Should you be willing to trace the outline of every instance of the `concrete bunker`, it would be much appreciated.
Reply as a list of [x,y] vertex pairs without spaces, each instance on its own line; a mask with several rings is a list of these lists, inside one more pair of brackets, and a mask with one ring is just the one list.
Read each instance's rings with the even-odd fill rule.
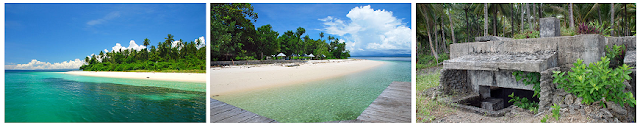
[[[450,60],[444,61],[440,79],[441,92],[452,97],[449,102],[454,106],[488,116],[502,116],[509,111],[510,103],[506,102],[511,98],[505,97],[512,92],[516,95],[538,102],[538,112],[546,111],[554,103],[566,106],[571,104],[564,104],[565,96],[572,97],[563,90],[557,88],[553,82],[552,71],[569,71],[578,58],[583,59],[585,64],[599,61],[601,56],[605,56],[605,46],[620,45],[625,45],[627,50],[624,63],[635,67],[635,36],[625,37],[605,37],[601,35],[591,34],[559,37],[560,29],[556,18],[541,18],[541,38],[525,39],[511,39],[500,37],[484,37],[476,38],[478,42],[452,44],[450,48]],[[517,81],[512,73],[516,71],[527,73],[539,73],[539,98],[533,97],[534,85],[526,85],[521,81]],[[635,92],[635,82],[630,82],[632,88]],[[631,76],[635,78],[635,68]]]

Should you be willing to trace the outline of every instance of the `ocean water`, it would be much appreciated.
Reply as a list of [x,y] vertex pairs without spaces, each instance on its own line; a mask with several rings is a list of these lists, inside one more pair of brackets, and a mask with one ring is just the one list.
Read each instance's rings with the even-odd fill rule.
[[360,72],[329,79],[287,86],[278,87],[261,90],[256,90],[228,95],[217,96],[213,98],[238,107],[275,120],[279,122],[321,122],[356,119],[386,88],[392,81],[411,82],[411,66],[410,57],[367,57],[362,59],[366,59],[387,62],[380,66]]
[[205,83],[198,83],[129,79],[81,76],[58,73],[54,71],[27,71],[5,70],[5,122],[206,122],[206,88]]

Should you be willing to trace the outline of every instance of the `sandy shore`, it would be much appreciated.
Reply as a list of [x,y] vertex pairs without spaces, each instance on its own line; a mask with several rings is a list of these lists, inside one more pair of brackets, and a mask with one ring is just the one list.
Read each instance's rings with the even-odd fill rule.
[[210,91],[211,96],[222,95],[237,92],[247,91],[257,89],[261,89],[280,86],[284,86],[298,83],[321,80],[341,76],[366,70],[383,64],[384,62],[380,61],[362,60],[337,60],[329,61],[326,60],[322,61],[311,61],[308,63],[300,64],[300,66],[288,67],[281,64],[260,65],[246,66],[236,66],[221,68],[211,68],[211,86]]
[[139,72],[117,72],[97,71],[99,72],[93,71],[71,71],[67,72],[62,72],[60,73],[75,75],[89,76],[100,77],[125,78],[140,79],[157,80],[174,81],[193,82],[206,83],[206,74],[204,73],[167,73]]

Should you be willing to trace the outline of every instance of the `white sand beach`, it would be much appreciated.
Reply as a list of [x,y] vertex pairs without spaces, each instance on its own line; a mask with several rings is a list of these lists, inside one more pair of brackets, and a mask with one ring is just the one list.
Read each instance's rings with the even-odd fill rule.
[[247,91],[257,89],[261,89],[280,86],[284,86],[298,83],[314,81],[337,77],[366,70],[383,64],[384,62],[380,61],[362,60],[323,60],[321,61],[312,61],[300,64],[300,66],[288,67],[281,64],[249,65],[237,66],[218,67],[210,69],[211,77],[211,85],[210,92],[211,96],[222,95],[237,92]]
[[71,71],[67,72],[59,72],[61,73],[75,75],[89,76],[100,77],[123,78],[141,79],[156,80],[174,81],[193,82],[206,83],[206,74],[204,73],[169,73],[147,72],[119,72],[99,71]]

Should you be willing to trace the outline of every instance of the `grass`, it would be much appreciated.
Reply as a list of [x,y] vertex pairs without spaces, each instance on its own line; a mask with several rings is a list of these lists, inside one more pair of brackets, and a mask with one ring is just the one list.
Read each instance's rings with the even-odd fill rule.
[[449,54],[443,53],[439,54],[438,53],[438,58],[439,57],[437,62],[435,60],[434,62],[435,58],[433,55],[419,55],[417,59],[416,70],[420,70],[423,69],[437,66],[437,63],[441,63],[442,62],[449,59]]
[[[417,113],[416,114],[416,122],[431,122],[438,117],[441,117],[451,113],[455,112],[455,109],[447,106],[446,103],[439,102],[428,97],[421,96],[417,95],[416,98],[417,99],[416,104]],[[420,75],[416,77],[416,90],[418,94],[422,92],[427,89],[438,86],[439,82],[440,72],[436,72],[426,75]]]

